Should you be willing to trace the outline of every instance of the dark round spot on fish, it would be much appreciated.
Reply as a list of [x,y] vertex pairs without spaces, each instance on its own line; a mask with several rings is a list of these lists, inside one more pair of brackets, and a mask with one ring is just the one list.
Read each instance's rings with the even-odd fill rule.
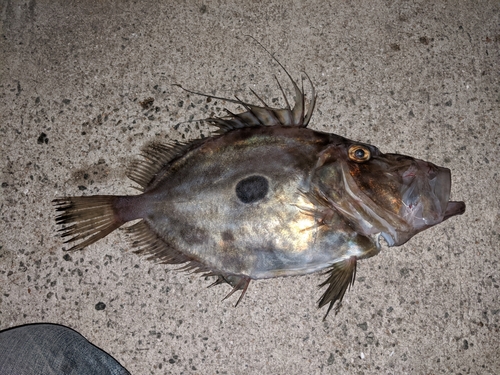
[[269,189],[269,184],[267,179],[263,176],[253,175],[255,176],[250,176],[238,182],[235,189],[237,197],[244,203],[253,203],[262,199],[266,196]]
[[223,241],[227,242],[231,242],[235,240],[233,233],[230,231],[224,231],[222,232],[221,233],[221,237]]
[[179,231],[182,237],[187,244],[192,246],[206,243],[209,239],[208,235],[206,231],[200,228],[185,224],[183,228]]

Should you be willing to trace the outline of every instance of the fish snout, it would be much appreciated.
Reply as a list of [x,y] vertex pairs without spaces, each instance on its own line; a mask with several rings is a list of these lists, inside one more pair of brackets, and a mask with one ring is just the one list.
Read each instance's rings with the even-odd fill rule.
[[465,202],[461,201],[449,201],[444,216],[443,221],[447,219],[456,215],[461,215],[465,212],[466,208]]
[[449,200],[451,188],[451,173],[448,168],[440,167],[428,162],[418,160],[403,173],[402,215],[406,220],[414,229],[419,230],[435,225],[452,216],[458,213],[461,209],[459,205],[449,204]]

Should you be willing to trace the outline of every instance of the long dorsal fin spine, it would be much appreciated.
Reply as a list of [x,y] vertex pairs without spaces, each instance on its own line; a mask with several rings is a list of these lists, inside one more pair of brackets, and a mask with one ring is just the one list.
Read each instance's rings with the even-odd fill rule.
[[179,84],[174,85],[188,92],[193,94],[225,101],[241,105],[247,110],[238,114],[234,114],[229,111],[230,115],[225,117],[211,118],[203,120],[208,123],[219,128],[219,135],[223,131],[228,131],[244,127],[263,126],[271,126],[276,125],[285,126],[306,127],[311,119],[314,109],[316,100],[316,96],[313,84],[308,75],[305,73],[311,87],[312,94],[309,105],[306,110],[306,99],[304,93],[304,79],[302,78],[300,89],[297,83],[279,60],[272,54],[259,42],[255,38],[248,36],[254,40],[281,68],[292,83],[295,103],[292,109],[283,88],[275,74],[274,77],[283,96],[286,106],[285,108],[275,108],[269,107],[265,101],[253,90],[250,88],[251,93],[258,99],[262,106],[253,105],[245,102],[236,97],[236,99],[225,98],[213,95],[209,95],[191,90],[185,88]]
[[249,89],[252,94],[262,103],[264,107],[269,107],[267,103],[251,88]]
[[311,92],[312,90],[311,100],[309,104],[309,107],[305,115],[304,120],[304,127],[307,127],[312,116],[313,112],[315,108],[316,102],[317,97],[315,91],[314,86],[310,78],[307,74],[308,73],[304,72],[308,80],[311,87]]
[[288,98],[285,93],[276,75],[274,75],[274,77],[281,92],[284,100],[286,104],[286,108],[287,110],[291,110],[290,104],[289,103]]
[[[247,109],[247,112],[242,113],[245,114],[247,113],[251,115],[260,125],[264,125],[261,120],[255,113],[253,109],[254,106],[253,106],[250,104],[244,102],[237,97],[235,96],[238,100],[240,105],[245,106],[243,107]],[[242,114],[238,114],[238,116],[240,115]]]

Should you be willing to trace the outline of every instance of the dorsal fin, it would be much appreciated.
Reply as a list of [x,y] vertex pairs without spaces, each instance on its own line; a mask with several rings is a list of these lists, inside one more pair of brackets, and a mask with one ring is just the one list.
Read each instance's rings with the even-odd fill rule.
[[262,104],[261,106],[251,104],[243,101],[236,97],[235,99],[226,98],[210,95],[186,89],[178,84],[175,85],[188,92],[197,95],[226,101],[238,104],[244,107],[247,111],[237,114],[233,113],[226,109],[228,116],[204,119],[206,122],[219,128],[222,133],[230,130],[247,127],[264,126],[272,126],[279,125],[284,126],[307,127],[314,110],[316,100],[316,96],[314,86],[308,75],[304,73],[311,87],[311,96],[309,100],[309,104],[306,110],[306,98],[303,87],[303,79],[301,89],[282,64],[260,43],[252,37],[271,57],[283,70],[290,80],[293,86],[295,94],[294,99],[294,105],[292,109],[281,85],[276,76],[274,76],[286,104],[285,108],[273,108],[267,105],[263,99],[252,90],[250,90]]
[[159,178],[164,177],[159,175],[160,171],[165,171],[164,166],[186,153],[190,149],[195,147],[204,140],[197,139],[187,143],[177,144],[168,144],[156,142],[151,143],[142,149],[141,153],[142,159],[139,159],[132,162],[127,171],[127,177],[140,185],[143,190]]
[[[270,126],[307,127],[315,107],[316,97],[314,86],[309,77],[305,74],[311,87],[311,96],[307,109],[303,86],[300,88],[282,64],[260,43],[256,41],[279,65],[289,78],[295,90],[294,105],[291,109],[289,101],[278,79],[274,76],[286,104],[285,108],[272,108],[256,93],[251,89],[252,94],[263,104],[259,106],[244,102],[237,97],[233,99],[218,97],[197,92],[184,88],[178,84],[174,85],[188,92],[197,95],[226,101],[238,104],[244,107],[246,111],[239,113],[233,113],[226,109],[227,116],[205,119],[204,121],[219,128],[219,134],[236,129],[249,127]],[[183,155],[190,149],[200,144],[204,140],[198,139],[185,144],[175,144],[151,143],[143,149],[141,154],[143,158],[132,163],[127,172],[128,177],[140,185],[143,190],[160,178],[159,171],[166,171],[164,166]]]
[[288,100],[278,80],[278,85],[285,101],[287,104],[285,108],[275,108],[269,107],[253,90],[252,92],[263,105],[261,106],[251,104],[243,101],[236,97],[236,99],[225,98],[206,94],[186,89],[180,85],[175,85],[186,91],[193,94],[226,101],[238,104],[244,107],[247,111],[239,113],[233,113],[226,109],[227,116],[204,119],[206,122],[219,128],[223,132],[240,128],[262,126],[272,126],[279,125],[284,126],[307,127],[312,115],[315,106],[316,96],[313,84],[308,76],[306,75],[312,89],[312,93],[308,107],[305,108],[306,104],[305,95],[288,73],[286,73],[292,82],[295,90],[295,103],[293,108],[290,108]]

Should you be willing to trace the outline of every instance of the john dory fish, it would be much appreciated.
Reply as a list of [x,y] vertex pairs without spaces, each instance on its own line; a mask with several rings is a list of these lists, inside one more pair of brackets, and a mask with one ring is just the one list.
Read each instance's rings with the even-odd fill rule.
[[449,201],[451,182],[450,170],[428,162],[397,154],[384,154],[374,146],[350,140],[337,135],[307,129],[314,109],[316,97],[311,81],[312,94],[307,106],[304,93],[285,70],[293,85],[295,102],[292,108],[279,84],[286,106],[282,108],[272,108],[256,95],[262,105],[254,105],[237,100],[223,99],[241,105],[246,111],[221,117],[205,119],[206,123],[219,128],[213,136],[181,144],[152,143],[143,150],[142,159],[133,163],[127,176],[141,186],[142,194],[131,196],[102,195],[58,198],[53,201],[59,213],[56,220],[63,238],[75,245],[69,250],[79,250],[102,238],[129,221],[141,219],[129,228],[134,251],[160,263],[184,264],[183,268],[216,277],[214,284],[228,283],[233,287],[228,296],[241,289],[240,302],[251,280],[306,274],[326,270],[328,277],[320,286],[327,286],[319,302],[319,307],[329,304],[326,315],[335,304],[337,312],[345,292],[354,281],[357,261],[374,256],[380,251],[380,238],[384,239],[390,247],[401,245],[417,233],[465,211],[465,203]]

